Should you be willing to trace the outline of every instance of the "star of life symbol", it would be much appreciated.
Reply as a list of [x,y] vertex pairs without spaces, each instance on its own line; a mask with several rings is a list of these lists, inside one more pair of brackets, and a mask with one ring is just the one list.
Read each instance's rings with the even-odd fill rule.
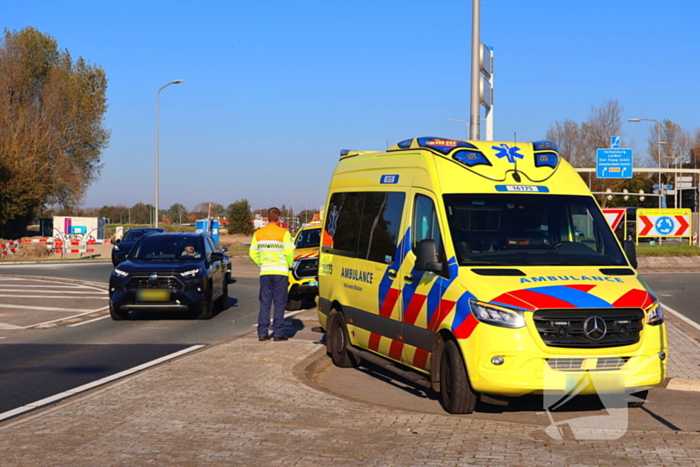
[[329,216],[329,223],[327,231],[331,238],[333,238],[335,233],[337,229],[337,222],[339,215],[338,207],[334,205]]
[[516,163],[515,158],[523,159],[524,155],[517,153],[521,150],[518,146],[510,147],[506,144],[500,144],[500,146],[492,146],[492,149],[496,150],[496,157],[501,158],[506,157],[509,163]]

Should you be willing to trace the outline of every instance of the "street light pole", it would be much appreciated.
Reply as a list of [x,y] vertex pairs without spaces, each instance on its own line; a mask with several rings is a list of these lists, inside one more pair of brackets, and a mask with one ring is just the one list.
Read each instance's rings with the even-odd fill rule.
[[470,139],[469,128],[469,123],[463,120],[453,119],[447,118],[443,118],[443,120],[449,121],[460,122],[465,124],[467,133],[467,138],[465,139],[469,140]]
[[629,122],[633,122],[650,121],[655,122],[657,129],[658,160],[659,170],[658,177],[659,195],[659,208],[662,208],[663,188],[661,180],[661,167],[662,169],[661,160],[661,125],[659,121],[654,119],[638,118],[640,119],[628,119]]
[[158,227],[159,199],[159,94],[163,89],[172,84],[178,84],[183,82],[183,80],[178,79],[170,82],[158,89],[156,96],[156,114],[155,137],[155,227]]

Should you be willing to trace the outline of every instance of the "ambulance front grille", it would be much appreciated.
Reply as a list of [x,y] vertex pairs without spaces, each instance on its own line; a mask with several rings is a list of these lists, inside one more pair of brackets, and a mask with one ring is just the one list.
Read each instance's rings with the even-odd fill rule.
[[[574,309],[540,310],[533,313],[534,324],[541,338],[547,346],[567,348],[597,348],[618,347],[636,344],[640,338],[640,333],[643,327],[644,312],[640,309],[628,308],[611,308],[609,309]],[[588,330],[583,328],[588,322]]]

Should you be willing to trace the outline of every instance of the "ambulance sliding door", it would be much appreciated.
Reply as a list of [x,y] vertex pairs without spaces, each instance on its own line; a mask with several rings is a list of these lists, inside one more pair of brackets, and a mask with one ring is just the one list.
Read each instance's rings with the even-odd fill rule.
[[401,224],[407,195],[403,192],[382,192],[365,192],[363,211],[359,225],[357,267],[353,274],[352,286],[356,288],[355,303],[362,317],[361,328],[371,332],[363,334],[358,328],[355,336],[359,345],[388,356],[396,355],[392,358],[400,359],[400,350],[396,352],[401,326],[401,321],[399,301],[400,291],[396,277],[404,256],[406,248],[402,246],[403,235]]
[[437,261],[446,262],[445,251],[439,220],[437,199],[430,191],[414,189],[411,195],[410,210],[410,223],[411,239],[410,247],[399,273],[402,288],[401,305],[403,347],[401,357],[402,362],[416,368],[427,370],[429,363],[428,357],[432,349],[434,334],[431,328],[433,324],[432,319],[439,315],[440,300],[448,283],[441,275],[415,269],[415,249],[419,241],[426,239],[434,239],[438,256]]

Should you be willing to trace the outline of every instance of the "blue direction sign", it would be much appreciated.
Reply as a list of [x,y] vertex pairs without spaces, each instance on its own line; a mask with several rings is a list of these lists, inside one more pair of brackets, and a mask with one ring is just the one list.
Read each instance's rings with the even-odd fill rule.
[[597,149],[596,166],[596,173],[598,178],[632,178],[633,158],[633,153],[632,149],[601,149]]
[[610,148],[615,149],[619,149],[620,147],[620,136],[611,136],[611,143]]

